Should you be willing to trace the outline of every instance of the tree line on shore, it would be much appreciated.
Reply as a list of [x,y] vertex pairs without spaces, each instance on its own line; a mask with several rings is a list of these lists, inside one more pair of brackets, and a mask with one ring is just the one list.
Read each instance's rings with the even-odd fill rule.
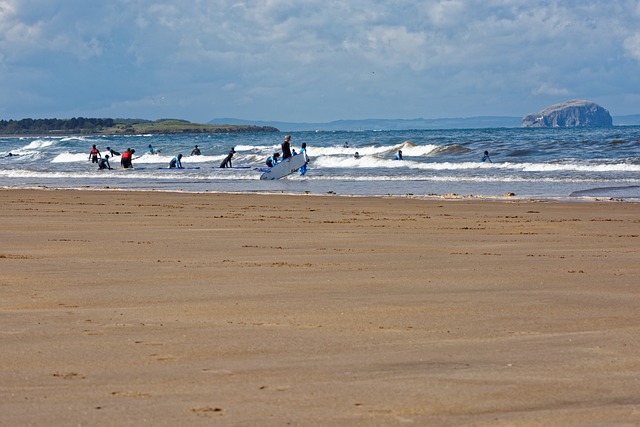
[[217,125],[192,123],[186,120],[172,119],[164,119],[153,121],[141,119],[84,118],[80,117],[68,119],[34,119],[28,118],[20,120],[0,120],[0,135],[27,135],[110,134],[118,135],[127,134],[177,134],[200,133],[241,133],[264,132],[280,132],[276,128],[265,126],[241,125]]
[[116,120],[109,118],[87,118],[79,117],[68,119],[37,119],[27,118],[19,120],[0,120],[0,134],[12,135],[19,134],[47,134],[57,132],[84,133],[91,133],[98,132],[106,128],[110,128],[116,125]]

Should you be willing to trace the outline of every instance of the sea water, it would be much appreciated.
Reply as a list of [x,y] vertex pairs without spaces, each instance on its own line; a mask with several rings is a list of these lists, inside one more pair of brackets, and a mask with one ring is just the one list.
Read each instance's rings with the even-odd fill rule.
[[[447,195],[499,197],[512,193],[521,198],[571,198],[576,199],[609,198],[640,202],[640,126],[602,128],[536,129],[519,128],[446,130],[369,131],[338,132],[334,131],[292,132],[292,148],[299,151],[301,143],[306,143],[310,162],[306,175],[294,174],[278,181],[263,181],[259,179],[267,158],[279,150],[285,133],[178,135],[27,137],[0,138],[0,186],[6,188],[78,188],[187,191],[200,192],[253,192],[331,194],[360,196],[369,195]],[[119,156],[109,159],[114,170],[98,170],[97,165],[89,161],[89,151],[94,143],[104,156],[107,146],[119,152],[134,148],[133,169],[121,169]],[[200,169],[168,170],[169,161],[179,153],[183,153],[182,166]],[[233,146],[236,152],[231,163],[242,168],[220,169],[220,164]],[[481,161],[485,150],[489,152],[492,163]],[[196,144],[203,154],[192,157],[191,152]],[[400,149],[405,160],[394,160]],[[150,144],[158,154],[151,154],[146,150]]]

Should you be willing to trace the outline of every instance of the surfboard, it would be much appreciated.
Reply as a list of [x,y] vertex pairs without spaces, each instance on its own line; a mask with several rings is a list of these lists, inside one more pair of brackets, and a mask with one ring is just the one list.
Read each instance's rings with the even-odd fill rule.
[[297,154],[286,159],[277,164],[263,173],[260,178],[262,180],[273,180],[282,178],[289,175],[293,173],[299,169],[309,161],[309,159],[305,152],[301,154]]
[[157,169],[164,170],[193,170],[200,169],[200,167],[190,167],[176,168],[162,167]]
[[248,169],[252,167],[250,166],[237,166],[221,168],[218,166],[214,166],[211,168],[218,169]]

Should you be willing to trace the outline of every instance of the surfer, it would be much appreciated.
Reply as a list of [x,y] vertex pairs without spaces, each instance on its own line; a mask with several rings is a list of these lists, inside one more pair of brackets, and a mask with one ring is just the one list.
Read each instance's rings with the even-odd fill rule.
[[124,168],[132,168],[132,161],[131,163],[133,152],[131,148],[127,148],[127,150],[121,154],[121,166]]
[[183,167],[181,163],[181,160],[183,156],[182,154],[179,154],[176,156],[170,161],[169,168],[177,168],[182,169]]
[[151,144],[149,144],[147,150],[149,155],[150,154],[157,154],[155,150],[154,149]]
[[110,170],[112,169],[109,162],[109,156],[107,153],[104,158],[101,158],[98,162],[98,166],[100,170],[108,169]]
[[236,152],[234,147],[232,147],[230,151],[220,165],[220,168],[224,168],[228,167],[231,168],[233,167],[232,164],[231,160],[233,156]]
[[354,155],[355,160],[356,159],[359,159],[361,157],[359,153],[359,152],[356,151]]
[[[305,156],[306,156],[306,143],[302,143],[301,146],[300,153],[298,154]],[[305,163],[300,169],[299,171],[301,176],[305,175],[305,174],[307,170],[307,164]]]
[[93,163],[98,163],[98,158],[101,157],[100,151],[97,148],[95,144],[92,147],[91,151],[90,149],[89,160]]
[[105,151],[107,152],[112,156],[110,157],[119,156],[120,154],[120,153],[112,149],[110,148],[112,147],[107,146]]
[[292,156],[291,152],[290,143],[291,136],[290,135],[286,135],[282,144],[281,143],[281,148],[283,153],[282,156],[282,160],[284,160]]
[[272,167],[276,165],[279,161],[280,154],[277,152],[272,155],[274,156],[269,157],[266,161],[267,166],[271,168]]
[[485,150],[484,153],[483,157],[481,161],[483,162],[488,161],[490,163],[492,163],[492,161],[489,155],[489,152]]
[[4,157],[14,157],[19,156],[18,154],[14,154],[10,152]]
[[395,160],[403,160],[402,150],[398,150],[398,152],[395,158]]
[[192,157],[194,155],[201,155],[201,152],[199,148],[198,149],[198,145],[195,145],[195,146],[191,153]]

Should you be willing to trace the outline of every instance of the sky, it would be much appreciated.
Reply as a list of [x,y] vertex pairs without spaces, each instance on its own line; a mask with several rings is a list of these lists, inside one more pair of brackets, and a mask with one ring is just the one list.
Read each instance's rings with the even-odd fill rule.
[[580,98],[598,103],[614,116],[640,113],[640,0],[566,0],[562,1],[498,0],[262,0],[258,1],[222,0],[0,0],[0,119],[95,117],[159,119],[172,117],[201,123],[217,118],[316,123],[337,120],[439,118],[486,116],[524,116],[561,102]]

